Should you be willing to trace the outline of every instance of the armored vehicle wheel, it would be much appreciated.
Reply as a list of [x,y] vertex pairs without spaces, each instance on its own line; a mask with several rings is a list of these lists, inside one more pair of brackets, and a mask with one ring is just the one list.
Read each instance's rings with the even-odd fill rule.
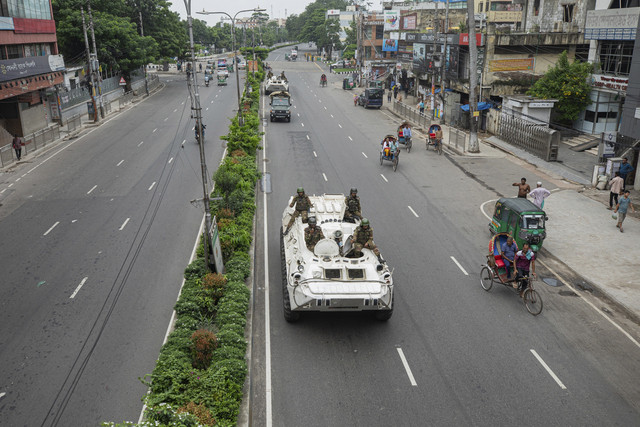
[[438,144],[437,148],[439,156],[440,155],[442,155],[443,151],[442,142],[441,140]]
[[383,163],[383,155],[381,151],[380,156],[380,165],[384,164]]
[[289,295],[287,287],[286,268],[285,256],[284,243],[284,237],[282,229],[280,233],[281,251],[281,272],[283,291],[283,311],[284,317],[286,321],[292,323],[298,321],[300,317],[300,312],[292,312],[291,308]]
[[392,297],[391,305],[391,309],[389,310],[379,311],[375,313],[375,316],[376,320],[383,321],[387,321],[392,317],[393,311],[394,298]]
[[543,308],[543,303],[541,298],[537,292],[533,289],[527,288],[523,295],[523,300],[526,307],[529,313],[533,315],[537,315],[540,314]]
[[396,156],[393,161],[393,171],[395,172],[397,169],[398,164],[399,160],[400,159]]
[[489,268],[487,267],[483,267],[480,274],[481,278],[480,277],[480,282],[482,287],[485,291],[489,291],[492,287],[493,283],[493,274]]
[[287,122],[290,122],[291,120],[291,119],[289,116],[287,119]]

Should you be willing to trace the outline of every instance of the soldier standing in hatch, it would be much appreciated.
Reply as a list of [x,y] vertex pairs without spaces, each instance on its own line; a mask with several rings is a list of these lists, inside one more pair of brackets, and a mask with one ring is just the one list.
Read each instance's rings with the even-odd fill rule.
[[373,231],[367,218],[362,218],[361,225],[357,227],[351,239],[354,249],[355,255],[358,257],[362,256],[362,249],[365,248],[370,249],[378,258],[379,262],[385,262],[380,258],[380,253],[377,247],[373,241]]
[[313,252],[316,244],[325,237],[320,227],[317,227],[316,218],[311,216],[308,220],[308,228],[305,229],[305,242],[309,250]]
[[358,190],[355,188],[351,188],[350,195],[345,198],[345,205],[346,207],[344,215],[344,221],[355,222],[355,218],[362,220],[360,199],[357,195]]
[[295,207],[295,209],[288,224],[284,235],[287,235],[290,229],[294,222],[296,217],[301,216],[302,218],[302,222],[306,224],[308,217],[308,212],[312,205],[312,204],[309,198],[305,193],[303,188],[299,187],[297,190],[297,196],[295,196],[289,206],[291,207]]

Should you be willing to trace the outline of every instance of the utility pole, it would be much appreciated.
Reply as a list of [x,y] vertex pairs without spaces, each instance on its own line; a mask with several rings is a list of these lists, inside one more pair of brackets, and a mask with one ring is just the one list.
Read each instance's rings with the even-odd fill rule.
[[363,22],[363,16],[361,6],[357,5],[358,9],[357,24],[357,63],[358,67],[359,83],[363,80],[362,74],[363,74],[362,70],[364,62],[363,45],[363,36],[362,32]]
[[431,100],[432,118],[435,119],[435,108],[436,104],[435,99],[435,82],[437,74],[436,69],[435,59],[437,43],[438,27],[438,3],[436,0],[435,5],[435,10],[433,22],[434,27],[432,33],[433,31],[433,40],[432,65],[432,70],[431,77],[432,81],[431,92]]
[[85,16],[83,7],[81,7],[82,23],[85,42],[85,52],[87,57],[88,65],[88,71],[91,83],[91,91],[90,89],[91,99],[93,104],[94,116],[93,115],[94,122],[97,122],[98,120],[97,106],[95,96],[95,86],[94,75],[92,69],[92,63],[89,44],[86,25]]
[[189,35],[192,65],[192,72],[187,74],[189,79],[192,78],[193,80],[188,80],[188,84],[192,84],[192,90],[189,91],[192,98],[192,109],[194,110],[196,119],[196,132],[198,133],[202,180],[203,194],[203,201],[205,212],[205,226],[204,249],[205,263],[208,269],[213,263],[211,258],[212,252],[212,243],[210,240],[210,233],[212,222],[210,207],[208,184],[207,169],[205,160],[204,139],[202,116],[202,111],[199,96],[197,81],[196,64],[191,11],[191,0],[184,0],[187,13],[188,31]]
[[[145,91],[147,96],[149,96],[148,78],[147,71],[147,67],[144,63],[143,67],[145,79]],[[144,33],[143,24],[142,13],[140,9],[139,11],[139,15],[140,31],[141,37],[144,37]]]
[[469,100],[470,130],[468,151],[472,153],[479,153],[479,148],[477,130],[477,122],[474,114],[477,108],[476,89],[478,79],[477,72],[477,60],[478,56],[476,39],[475,24],[474,2],[468,0],[467,4],[469,48],[470,55],[469,74],[470,72]]
[[445,125],[445,120],[446,120],[444,112],[445,110],[445,83],[447,59],[447,42],[449,27],[449,0],[446,0],[444,38],[443,52],[443,56],[441,59],[441,79],[440,84],[441,108],[441,124]]
[[92,63],[94,78],[97,83],[97,99],[99,106],[100,113],[101,119],[105,117],[102,95],[101,76],[99,72],[99,65],[96,46],[93,19],[92,20],[91,2],[89,1],[87,5],[90,23],[91,36],[92,40],[93,54],[94,57]]

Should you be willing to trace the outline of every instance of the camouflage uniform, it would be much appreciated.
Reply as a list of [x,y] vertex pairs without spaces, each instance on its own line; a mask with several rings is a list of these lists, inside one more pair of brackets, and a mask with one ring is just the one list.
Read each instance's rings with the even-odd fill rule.
[[305,242],[309,251],[313,251],[317,243],[325,237],[320,227],[315,226],[315,227],[310,226],[305,229]]
[[346,207],[344,215],[344,220],[352,220],[356,218],[362,219],[361,211],[361,207],[359,197],[351,195],[345,198],[345,203]]
[[373,231],[370,225],[366,229],[362,226],[358,226],[355,231],[353,235],[354,241],[354,249],[357,256],[361,256],[363,248],[367,248],[373,251],[376,256],[381,255],[377,247],[373,241]]
[[306,223],[308,219],[308,210],[311,208],[312,204],[309,198],[306,194],[301,195],[296,195],[292,201],[289,206],[293,208],[295,204],[295,209],[287,226],[287,230],[292,226],[294,222],[296,217],[301,216],[302,218],[302,222]]

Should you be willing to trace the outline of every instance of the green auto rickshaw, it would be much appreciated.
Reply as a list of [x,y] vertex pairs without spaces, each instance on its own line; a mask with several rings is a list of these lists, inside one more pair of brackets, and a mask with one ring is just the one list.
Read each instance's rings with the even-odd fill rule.
[[492,234],[503,233],[508,233],[513,236],[519,248],[527,241],[533,251],[537,252],[541,249],[543,241],[546,237],[545,222],[548,218],[543,210],[539,208],[530,201],[524,198],[500,198],[496,203],[489,229]]

